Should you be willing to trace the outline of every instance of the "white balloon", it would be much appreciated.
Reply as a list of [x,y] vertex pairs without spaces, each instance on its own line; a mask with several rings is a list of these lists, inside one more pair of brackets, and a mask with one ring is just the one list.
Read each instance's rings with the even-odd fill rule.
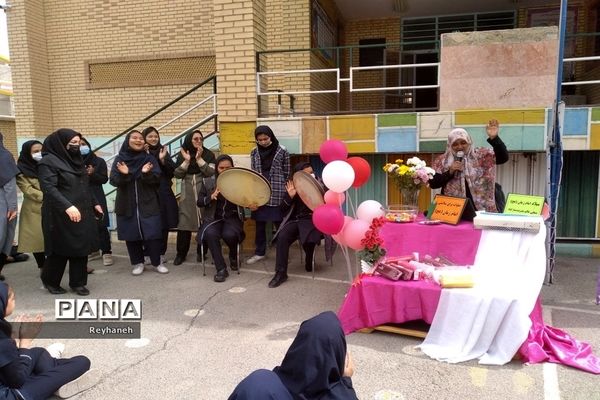
[[381,217],[385,215],[385,211],[380,203],[374,200],[365,200],[358,206],[356,215],[358,219],[362,220],[370,224],[374,218]]
[[355,178],[355,174],[351,165],[344,161],[338,160],[327,163],[323,170],[322,178],[325,185],[331,190],[338,193],[343,193],[352,186]]

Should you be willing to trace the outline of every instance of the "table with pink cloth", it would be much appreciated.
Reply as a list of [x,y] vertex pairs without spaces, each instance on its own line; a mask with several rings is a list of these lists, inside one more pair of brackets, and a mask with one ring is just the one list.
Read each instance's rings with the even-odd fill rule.
[[[434,283],[423,281],[391,281],[381,277],[364,275],[353,283],[338,313],[343,329],[346,334],[365,328],[369,328],[390,323],[402,323],[415,320],[422,320],[430,324],[434,319],[442,291],[441,287]],[[422,256],[428,254],[432,256],[443,255],[458,264],[467,265],[473,264],[477,256],[482,231],[473,228],[471,223],[463,222],[456,226],[446,225],[423,225],[416,223],[387,223],[381,228],[380,233],[388,254],[393,256],[411,254],[416,251]],[[520,348],[519,353],[525,362],[533,363],[546,361],[565,364],[593,373],[600,374],[600,361],[593,355],[589,345],[578,341],[559,329],[547,326],[543,323],[540,300],[530,312],[531,326],[527,338]]]

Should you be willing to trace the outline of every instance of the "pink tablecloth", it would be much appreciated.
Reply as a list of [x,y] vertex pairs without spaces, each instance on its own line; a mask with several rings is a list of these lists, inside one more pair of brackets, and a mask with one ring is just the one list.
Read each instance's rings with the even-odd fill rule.
[[393,256],[407,255],[417,251],[422,256],[427,254],[434,256],[444,255],[457,264],[468,265],[473,264],[481,235],[481,230],[474,229],[472,223],[462,222],[456,226],[444,224],[436,225],[422,225],[417,222],[409,223],[398,223],[388,222],[380,229],[380,235],[383,240],[388,255]]
[[401,323],[414,320],[423,320],[431,325],[437,307],[442,289],[436,284],[424,281],[400,281],[396,282],[377,276],[370,276],[364,275],[359,282],[353,284],[338,314],[343,330],[347,334],[366,327],[372,327],[389,323]]

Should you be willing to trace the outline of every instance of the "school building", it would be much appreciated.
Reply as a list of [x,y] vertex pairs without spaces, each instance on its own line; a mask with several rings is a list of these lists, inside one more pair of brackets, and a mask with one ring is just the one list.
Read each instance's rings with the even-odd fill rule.
[[[310,155],[318,169],[318,146],[327,138],[343,139],[351,153],[365,157],[372,166],[372,177],[365,186],[350,194],[356,202],[372,198],[386,205],[400,202],[399,193],[380,168],[388,161],[417,154],[428,162],[444,150],[447,133],[454,127],[467,128],[478,146],[485,146],[485,125],[491,117],[500,120],[500,135],[511,153],[510,162],[498,167],[498,180],[505,192],[544,195],[547,178],[546,154],[553,106],[557,92],[560,2],[535,0],[214,0],[193,1],[117,0],[11,0],[7,9],[14,109],[14,130],[18,144],[32,137],[42,138],[59,127],[71,127],[86,136],[109,162],[118,150],[123,133],[134,127],[157,126],[175,154],[178,150],[180,137],[193,128],[200,127],[213,150],[234,155],[237,163],[248,166],[254,127],[268,123],[284,146],[294,155]],[[599,0],[570,0],[568,5],[561,94],[566,104],[563,127],[564,164],[557,237],[587,241],[585,246],[562,247],[582,255],[598,254],[593,240],[600,239],[600,15]],[[424,209],[431,197],[431,190],[421,190],[420,203]]]

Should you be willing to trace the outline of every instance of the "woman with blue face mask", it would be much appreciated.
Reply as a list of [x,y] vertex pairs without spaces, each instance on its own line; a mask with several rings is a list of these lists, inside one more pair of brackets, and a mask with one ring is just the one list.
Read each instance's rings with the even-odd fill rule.
[[100,205],[103,211],[104,218],[98,220],[97,224],[99,239],[99,246],[102,253],[103,265],[108,266],[113,264],[110,234],[108,228],[110,224],[107,203],[103,188],[103,184],[108,183],[108,178],[107,165],[104,159],[98,157],[95,153],[91,151],[91,144],[84,138],[81,139],[80,151],[83,158],[83,162],[89,179],[90,188],[97,201]]
[[19,222],[18,247],[19,252],[26,253],[32,253],[36,261],[38,268],[42,268],[45,261],[43,233],[42,233],[41,210],[43,198],[37,171],[37,164],[42,158],[42,142],[35,140],[31,140],[23,143],[17,163],[20,173],[17,177],[17,185],[23,194],[23,202],[21,208]]

